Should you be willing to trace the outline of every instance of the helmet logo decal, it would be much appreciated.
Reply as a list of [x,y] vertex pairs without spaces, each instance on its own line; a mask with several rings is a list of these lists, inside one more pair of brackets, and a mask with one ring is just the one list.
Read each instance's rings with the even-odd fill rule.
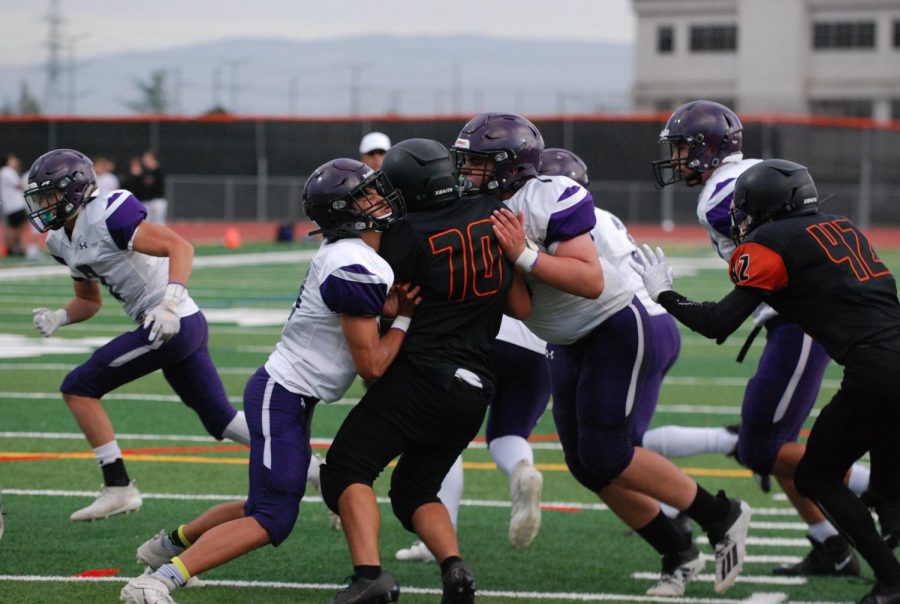
[[466,149],[470,148],[470,141],[467,139],[458,138],[456,141],[454,146],[457,147]]

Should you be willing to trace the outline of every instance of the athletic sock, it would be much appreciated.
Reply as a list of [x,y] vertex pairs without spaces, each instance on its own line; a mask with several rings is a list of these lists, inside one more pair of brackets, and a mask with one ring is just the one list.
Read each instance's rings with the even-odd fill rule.
[[373,580],[377,579],[382,574],[382,569],[380,565],[359,565],[354,567],[354,575],[358,578]]
[[820,522],[809,525],[809,533],[811,538],[818,543],[824,544],[827,539],[839,533],[829,521],[825,520]]
[[870,470],[868,467],[857,464],[852,464],[848,482],[848,486],[855,494],[859,495],[867,491],[869,487],[870,477]]
[[182,550],[188,548],[191,544],[184,535],[183,530],[185,525],[182,524],[176,529],[169,533],[168,538],[170,543],[175,547],[181,548]]
[[723,427],[709,428],[670,426],[664,426],[647,431],[643,436],[641,446],[654,451],[670,459],[709,453],[730,454],[737,446],[738,435]]
[[250,435],[245,415],[243,411],[238,411],[234,417],[225,428],[222,436],[236,442],[249,446],[250,444]]
[[462,455],[459,455],[442,481],[438,496],[441,501],[447,509],[452,525],[456,530],[459,508],[464,486],[464,476]]
[[116,487],[128,486],[131,483],[125,467],[123,459],[119,458],[112,462],[101,466],[105,486]]
[[713,496],[701,486],[697,484],[697,492],[695,498],[688,508],[685,510],[685,514],[705,528],[724,518],[730,509],[728,500],[720,490],[720,496]]
[[171,562],[160,567],[154,574],[159,575],[173,584],[178,587],[183,587],[187,582],[191,576],[185,566],[177,556],[171,558]]
[[661,512],[643,528],[637,529],[637,533],[661,555],[675,553],[683,551],[691,545],[690,536],[679,531],[670,519]]
[[505,435],[491,440],[488,445],[491,456],[498,468],[509,477],[513,474],[512,473],[521,460],[525,460],[529,465],[533,465],[533,452],[527,440],[521,436],[515,435]]

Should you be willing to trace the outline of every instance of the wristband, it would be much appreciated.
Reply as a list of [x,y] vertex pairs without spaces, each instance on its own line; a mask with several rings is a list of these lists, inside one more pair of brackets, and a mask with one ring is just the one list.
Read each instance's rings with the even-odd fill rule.
[[172,309],[177,309],[184,298],[186,294],[186,289],[183,284],[176,282],[169,282],[166,287],[163,300],[166,305]]
[[529,274],[537,263],[539,255],[539,251],[536,244],[526,238],[525,247],[523,250],[515,260],[514,264]]
[[401,316],[397,316],[394,320],[391,326],[391,329],[397,329],[406,334],[411,322],[411,317]]
[[53,311],[59,321],[59,326],[64,326],[69,324],[69,318],[66,310],[64,308]]

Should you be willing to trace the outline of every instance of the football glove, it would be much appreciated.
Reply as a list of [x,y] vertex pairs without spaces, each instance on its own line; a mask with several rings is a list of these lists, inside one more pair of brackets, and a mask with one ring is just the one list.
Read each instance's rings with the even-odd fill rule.
[[151,329],[147,339],[152,342],[159,338],[163,343],[167,342],[177,335],[180,329],[180,320],[178,312],[181,302],[186,297],[186,290],[184,286],[178,283],[169,283],[166,288],[163,300],[146,314],[143,327]]
[[671,268],[667,263],[662,249],[658,246],[655,253],[649,246],[644,244],[643,251],[639,248],[633,253],[630,262],[631,267],[641,276],[645,287],[651,299],[656,302],[661,292],[673,290],[673,273]]
[[55,311],[45,308],[37,308],[33,310],[33,322],[36,329],[45,337],[50,337],[60,327],[69,324],[69,319],[65,309],[59,309]]

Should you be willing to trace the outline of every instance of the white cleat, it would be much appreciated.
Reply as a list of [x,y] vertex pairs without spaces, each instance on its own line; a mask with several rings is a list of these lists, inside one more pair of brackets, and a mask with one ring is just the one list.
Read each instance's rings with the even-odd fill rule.
[[509,540],[512,547],[518,549],[527,547],[534,539],[539,531],[541,523],[541,497],[543,482],[542,473],[522,459],[513,470],[510,481],[510,489],[512,504],[511,516],[509,528]]
[[[314,489],[319,497],[321,497],[321,481],[319,468],[324,462],[319,454],[314,454],[309,466],[307,476],[307,481]],[[329,521],[332,530],[339,531],[342,529],[340,516],[328,509]]]
[[715,547],[715,561],[716,565],[715,584],[715,591],[722,594],[733,585],[742,571],[746,555],[746,542],[751,516],[750,506],[745,502],[731,499],[729,514],[717,526],[707,530],[711,545]]
[[120,487],[112,486],[103,486],[100,494],[92,504],[73,513],[70,517],[70,521],[91,521],[105,519],[113,515],[140,510],[142,503],[142,499],[133,479],[129,485]]
[[688,549],[675,554],[662,556],[662,569],[659,581],[645,592],[647,596],[674,597],[682,596],[688,583],[702,571],[705,565],[705,560],[697,547],[693,545]]
[[404,548],[397,551],[395,555],[396,559],[404,561],[414,561],[428,563],[437,563],[436,559],[434,555],[422,541],[416,541],[408,548]]
[[131,580],[120,592],[120,600],[128,604],[176,604],[170,595],[171,590],[175,587],[156,575],[145,575]]
[[167,532],[162,529],[159,533],[139,546],[136,553],[137,561],[153,571],[170,562],[171,558],[178,555],[184,551],[184,549],[174,545],[169,541]]

